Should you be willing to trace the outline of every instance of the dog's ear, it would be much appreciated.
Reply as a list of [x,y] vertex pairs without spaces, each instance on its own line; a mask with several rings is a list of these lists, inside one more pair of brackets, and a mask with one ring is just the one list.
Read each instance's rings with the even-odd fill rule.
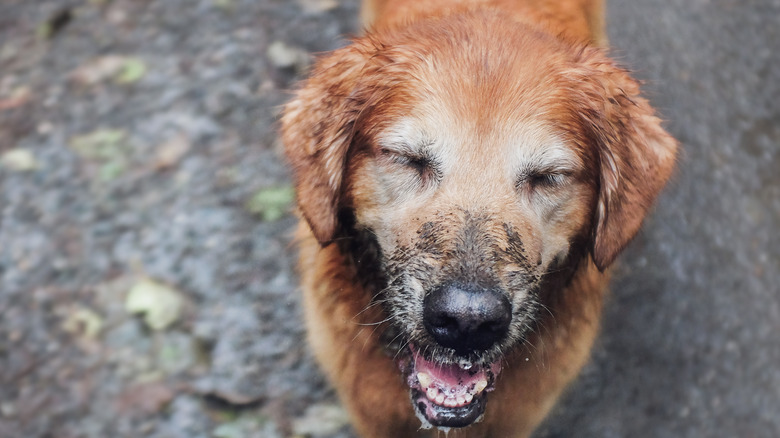
[[678,142],[662,128],[661,123],[646,99],[641,97],[638,82],[629,76],[627,71],[618,67],[599,49],[588,49],[581,54],[578,70],[578,82],[582,85],[578,112],[589,132],[590,142],[595,143],[598,149],[599,171],[599,187],[598,202],[594,220],[592,251],[593,260],[599,269],[603,270],[612,263],[618,254],[638,231],[645,216],[668,179],[674,167]]
[[324,244],[334,239],[337,227],[337,217],[347,157],[352,139],[354,126],[362,106],[357,90],[360,77],[368,58],[365,47],[355,44],[333,52],[318,62],[311,76],[297,93],[294,99],[285,106],[282,120],[282,135],[286,154],[291,165],[298,198],[299,208],[317,240]]

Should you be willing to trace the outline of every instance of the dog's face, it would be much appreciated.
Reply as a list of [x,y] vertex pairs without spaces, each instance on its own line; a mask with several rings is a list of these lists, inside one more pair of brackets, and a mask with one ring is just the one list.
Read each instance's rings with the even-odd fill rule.
[[545,316],[556,314],[551,298],[589,257],[603,270],[637,230],[648,207],[667,178],[673,164],[674,142],[660,127],[634,81],[594,49],[572,48],[550,37],[490,14],[474,20],[445,20],[419,23],[403,35],[389,34],[366,37],[322,60],[310,81],[287,108],[283,121],[286,150],[294,167],[301,211],[321,243],[367,235],[378,260],[371,267],[382,285],[372,292],[385,310],[392,336],[402,345],[401,366],[411,390],[412,401],[423,422],[442,427],[463,427],[479,419],[506,354],[526,342]]

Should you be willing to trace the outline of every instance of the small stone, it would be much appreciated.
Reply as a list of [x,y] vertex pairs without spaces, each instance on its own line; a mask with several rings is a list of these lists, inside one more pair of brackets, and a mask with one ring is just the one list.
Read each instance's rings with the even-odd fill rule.
[[0,406],[0,414],[4,417],[8,418],[12,417],[16,415],[16,409],[14,405],[12,403],[8,402],[3,402]]
[[176,135],[158,147],[154,164],[156,169],[167,169],[176,165],[186,154],[190,150],[191,144],[187,136],[181,133]]
[[39,166],[33,154],[30,150],[21,148],[16,148],[7,151],[0,156],[0,165],[5,168],[10,170],[22,172],[31,171],[37,169]]
[[274,67],[282,69],[293,68],[299,72],[305,71],[308,67],[310,63],[309,54],[304,50],[300,48],[290,46],[281,41],[275,41],[269,45],[266,54],[269,60]]

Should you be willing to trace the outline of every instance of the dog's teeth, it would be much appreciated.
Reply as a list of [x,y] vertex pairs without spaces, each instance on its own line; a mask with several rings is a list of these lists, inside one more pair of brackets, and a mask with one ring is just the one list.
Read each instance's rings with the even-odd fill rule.
[[474,393],[476,394],[482,392],[487,386],[487,380],[482,379],[484,380],[480,380],[475,384]]
[[470,403],[473,399],[473,395],[469,393],[467,393],[463,395],[466,404]]
[[442,405],[445,399],[445,398],[444,394],[439,393],[434,400],[437,404]]
[[446,398],[444,401],[444,405],[447,407],[453,407],[457,406],[457,400],[454,398]]
[[436,398],[439,392],[436,388],[432,387],[429,387],[426,392],[427,397],[429,400],[434,401]]
[[422,372],[418,372],[417,375],[418,380],[422,388],[424,389],[428,388],[431,384],[432,380],[431,376],[426,373]]
[[459,395],[456,397],[457,405],[459,405],[460,406],[466,404],[466,399],[463,395]]

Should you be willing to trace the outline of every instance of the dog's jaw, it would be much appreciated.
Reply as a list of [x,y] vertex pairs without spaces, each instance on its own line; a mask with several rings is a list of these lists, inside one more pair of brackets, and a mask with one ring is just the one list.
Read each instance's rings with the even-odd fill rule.
[[416,413],[422,424],[422,428],[439,427],[437,428],[466,427],[482,419],[487,401],[487,393],[493,391],[495,381],[501,369],[500,363],[479,364],[463,359],[456,363],[442,363],[425,358],[413,343],[407,348],[408,353],[398,360],[399,367],[406,378],[410,391],[411,401]]

